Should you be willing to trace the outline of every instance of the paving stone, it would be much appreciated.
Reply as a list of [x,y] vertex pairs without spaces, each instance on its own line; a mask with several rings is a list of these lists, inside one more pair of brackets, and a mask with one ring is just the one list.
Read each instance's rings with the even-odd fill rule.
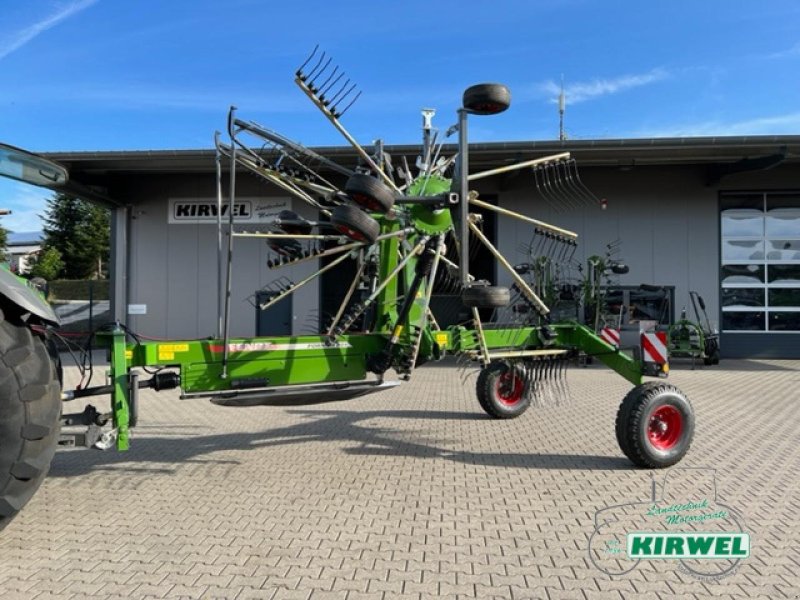
[[[752,553],[733,574],[717,582],[697,579],[668,561],[642,562],[636,570],[619,578],[606,576],[587,559],[596,509],[650,498],[651,472],[631,468],[617,447],[613,423],[620,400],[631,386],[611,372],[598,366],[571,372],[569,405],[534,408],[517,420],[497,421],[484,417],[474,397],[474,382],[447,361],[418,369],[408,385],[357,400],[300,406],[225,407],[201,401],[179,401],[177,392],[141,391],[139,423],[129,452],[59,451],[43,486],[23,512],[0,535],[0,599],[63,598],[343,598],[485,598],[597,600],[691,598],[792,598],[800,587],[800,490],[795,475],[800,461],[796,402],[800,363],[789,361],[725,361],[718,367],[693,370],[675,364],[669,379],[689,395],[698,416],[693,446],[682,466],[716,468],[718,501],[740,511],[752,540]],[[67,385],[75,385],[80,377],[72,367],[66,369]],[[86,403],[76,399],[67,409],[80,413]]]

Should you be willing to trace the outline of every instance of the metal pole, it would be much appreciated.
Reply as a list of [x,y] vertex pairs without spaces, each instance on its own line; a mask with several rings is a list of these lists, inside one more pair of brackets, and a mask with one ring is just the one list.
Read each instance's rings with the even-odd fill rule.
[[234,143],[234,135],[233,124],[234,114],[236,109],[232,106],[229,112],[228,131],[231,141],[229,187],[228,244],[226,282],[223,324],[223,349],[221,378],[226,379],[228,375],[227,366],[229,352],[228,347],[230,320],[230,306],[232,282],[232,270],[234,211],[236,168],[236,147]]
[[458,171],[459,215],[460,221],[459,226],[460,238],[459,243],[461,284],[466,288],[469,284],[468,274],[469,268],[469,250],[468,195],[469,177],[468,170],[469,166],[467,124],[467,110],[461,107],[458,111],[459,126],[458,151]]
[[217,248],[218,252],[217,259],[217,309],[216,338],[222,337],[222,323],[223,319],[222,312],[222,282],[223,262],[222,251],[223,253],[222,230],[222,199],[223,195],[222,184],[222,157],[219,149],[220,145],[219,138],[221,132],[215,131],[214,138],[216,153],[215,157],[217,185]]

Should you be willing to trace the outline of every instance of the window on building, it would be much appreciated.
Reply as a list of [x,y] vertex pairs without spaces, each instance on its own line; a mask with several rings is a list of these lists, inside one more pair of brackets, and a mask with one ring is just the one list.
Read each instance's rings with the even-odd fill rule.
[[800,193],[730,193],[721,195],[721,284],[722,330],[728,332],[800,332]]

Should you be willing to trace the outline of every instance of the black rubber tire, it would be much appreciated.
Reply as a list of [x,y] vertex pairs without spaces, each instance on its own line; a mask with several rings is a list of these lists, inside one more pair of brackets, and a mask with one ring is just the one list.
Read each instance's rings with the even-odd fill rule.
[[279,225],[280,229],[287,234],[300,235],[306,235],[310,234],[313,228],[311,224],[307,222],[307,220],[291,210],[283,210],[278,214],[277,218],[279,221],[284,220],[299,222],[294,224]]
[[46,476],[58,442],[60,427],[61,397],[54,364],[43,341],[32,334],[31,330],[17,318],[0,314],[0,532],[32,497]]
[[[678,463],[689,450],[695,429],[694,411],[688,399],[676,386],[659,381],[650,381],[635,387],[626,395],[621,404],[616,417],[616,436],[620,449],[636,466],[646,468],[664,468]],[[676,409],[681,418],[681,428],[679,437],[671,448],[663,450],[656,448],[649,438],[648,432],[651,417],[655,410],[665,406],[670,406]]]
[[364,174],[355,174],[347,180],[344,190],[353,202],[366,210],[378,212],[384,214],[391,210],[395,202],[395,196],[393,191],[380,180],[372,176]]
[[499,308],[507,306],[510,302],[510,291],[507,287],[474,285],[463,289],[461,296],[462,304],[471,308]]
[[469,87],[463,94],[463,106],[473,114],[486,115],[498,114],[509,108],[511,101],[511,97],[509,89],[504,84],[490,83],[480,84]]
[[339,205],[332,210],[331,222],[338,231],[355,241],[371,243],[374,243],[380,232],[380,223],[362,210],[354,206],[348,205]]
[[[510,419],[520,416],[530,407],[531,399],[526,389],[527,383],[522,373],[506,362],[492,362],[481,371],[477,380],[476,388],[477,398],[482,409],[490,416],[497,419]],[[518,398],[512,402],[502,400],[501,393],[505,386],[506,394]],[[514,385],[512,389],[507,388]]]

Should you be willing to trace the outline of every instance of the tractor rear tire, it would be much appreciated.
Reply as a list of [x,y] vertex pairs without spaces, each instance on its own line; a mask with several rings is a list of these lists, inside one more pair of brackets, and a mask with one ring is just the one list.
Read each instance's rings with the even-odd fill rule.
[[380,232],[380,224],[369,215],[362,210],[354,206],[346,205],[340,205],[333,209],[331,217],[331,221],[333,225],[338,231],[354,241],[372,243],[374,243]]
[[469,87],[463,94],[463,106],[473,114],[486,115],[490,115],[500,113],[509,108],[511,101],[510,91],[505,85],[493,83],[480,84]]
[[664,468],[675,464],[681,460],[689,450],[695,429],[695,420],[693,408],[684,394],[675,386],[658,381],[650,381],[633,388],[623,399],[616,418],[616,437],[621,450],[636,466],[646,468]]
[[60,426],[61,400],[55,365],[44,342],[32,332],[20,319],[0,310],[0,532],[32,497],[46,476],[58,442]]
[[462,304],[470,308],[499,308],[507,306],[510,302],[510,291],[507,287],[476,285],[464,288],[461,295]]
[[394,206],[395,198],[393,191],[380,180],[369,175],[363,174],[355,174],[347,180],[344,190],[351,200],[366,210],[378,212],[386,214]]
[[530,407],[531,401],[530,395],[526,391],[527,383],[521,371],[505,362],[495,362],[490,364],[480,372],[476,386],[477,397],[480,405],[487,414],[496,419],[508,419],[518,417]]

